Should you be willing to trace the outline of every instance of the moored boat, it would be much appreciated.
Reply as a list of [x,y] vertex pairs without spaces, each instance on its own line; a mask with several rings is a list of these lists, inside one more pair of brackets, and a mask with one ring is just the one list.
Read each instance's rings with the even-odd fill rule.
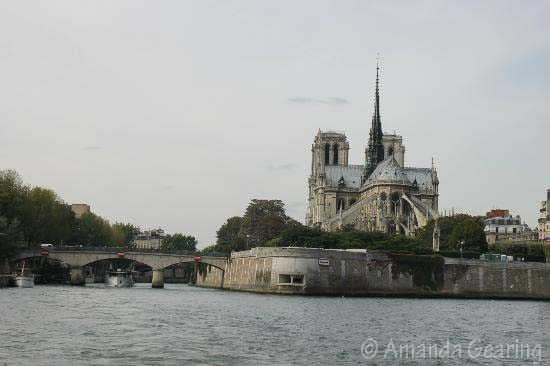
[[105,279],[105,285],[108,287],[133,287],[134,283],[131,270],[124,270],[118,269],[115,271],[107,271]]
[[18,269],[15,274],[14,276],[15,282],[16,287],[29,288],[35,287],[34,286],[34,273],[33,275],[30,269],[31,268],[26,268],[25,263],[24,261],[23,264],[22,268]]

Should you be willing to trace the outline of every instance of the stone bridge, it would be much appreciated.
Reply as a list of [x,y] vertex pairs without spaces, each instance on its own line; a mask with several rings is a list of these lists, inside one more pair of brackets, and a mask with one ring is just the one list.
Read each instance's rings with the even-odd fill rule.
[[219,269],[224,273],[228,259],[222,256],[202,256],[196,253],[188,254],[136,251],[89,249],[79,248],[74,250],[66,249],[44,250],[25,250],[20,252],[14,261],[19,261],[30,258],[46,256],[48,258],[66,263],[70,268],[70,280],[72,285],[85,285],[85,280],[83,267],[97,261],[122,258],[137,262],[142,263],[152,268],[152,288],[160,288],[164,287],[163,269],[176,264],[190,262],[197,262],[204,263]]

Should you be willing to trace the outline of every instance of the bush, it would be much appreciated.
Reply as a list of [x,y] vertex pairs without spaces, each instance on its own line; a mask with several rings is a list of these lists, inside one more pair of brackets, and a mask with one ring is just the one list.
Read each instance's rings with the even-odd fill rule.
[[544,244],[538,243],[518,243],[514,242],[502,243],[503,242],[490,245],[492,246],[488,249],[492,252],[501,254],[505,254],[509,256],[513,256],[515,260],[522,259],[528,262],[545,262],[546,260],[545,249]]

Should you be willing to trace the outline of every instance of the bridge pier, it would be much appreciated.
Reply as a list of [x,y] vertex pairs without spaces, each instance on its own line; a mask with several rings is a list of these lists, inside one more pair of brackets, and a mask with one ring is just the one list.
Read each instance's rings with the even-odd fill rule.
[[85,284],[85,279],[82,267],[72,267],[70,271],[70,283],[71,285],[80,286],[84,286]]
[[163,288],[164,286],[164,282],[163,269],[153,269],[152,284],[152,288]]

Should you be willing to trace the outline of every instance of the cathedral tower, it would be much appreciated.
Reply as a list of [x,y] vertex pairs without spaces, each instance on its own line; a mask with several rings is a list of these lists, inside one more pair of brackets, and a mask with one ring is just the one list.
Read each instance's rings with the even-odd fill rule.
[[385,150],[384,152],[383,138],[383,134],[381,122],[380,111],[379,82],[379,67],[377,62],[375,98],[374,112],[373,116],[368,145],[366,152],[366,170],[365,178],[368,178],[378,164],[384,160]]

